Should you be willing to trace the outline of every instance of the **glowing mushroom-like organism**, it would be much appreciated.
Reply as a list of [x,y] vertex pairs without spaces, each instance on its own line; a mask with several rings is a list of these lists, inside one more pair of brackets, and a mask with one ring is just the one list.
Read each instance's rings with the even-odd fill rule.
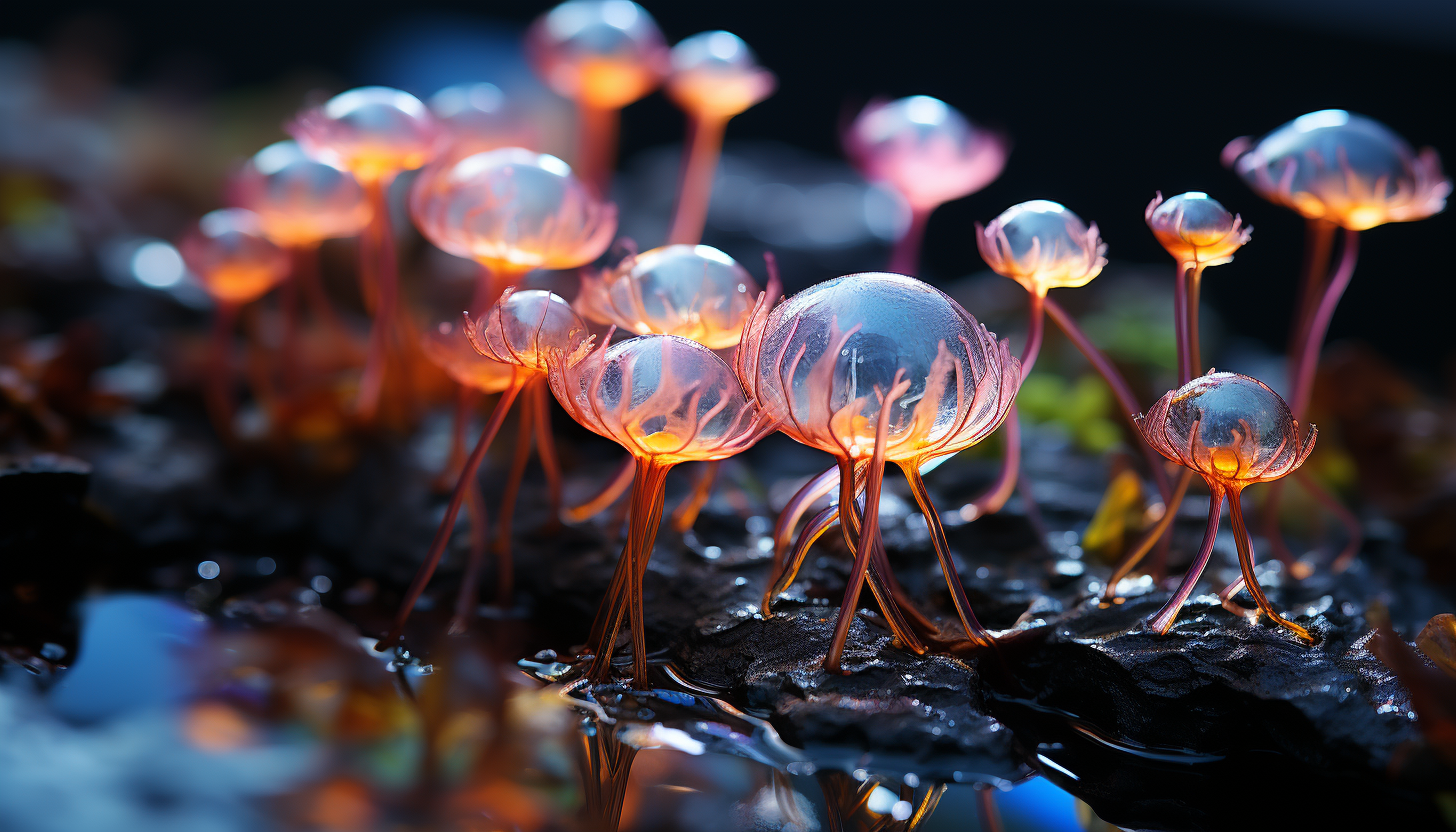
[[630,0],[570,0],[549,10],[532,24],[526,36],[526,54],[536,73],[552,90],[576,103],[580,130],[574,163],[583,180],[600,194],[606,194],[614,164],[620,109],[657,89],[668,69],[668,48],[655,21],[645,9]]
[[843,145],[850,160],[868,180],[882,185],[902,197],[910,211],[910,221],[906,231],[896,243],[888,269],[907,274],[915,272],[925,227],[931,213],[941,204],[976,193],[998,177],[1005,165],[1010,148],[1006,138],[972,124],[959,111],[934,97],[919,95],[891,101],[872,101],[860,112],[843,137]]
[[231,396],[232,370],[229,358],[231,333],[240,307],[261,297],[286,278],[290,266],[288,254],[265,236],[258,215],[245,209],[222,209],[205,214],[180,242],[179,249],[184,261],[216,303],[207,391],[208,408],[215,427],[222,436],[231,439],[233,417]]
[[1277,614],[1255,579],[1252,547],[1240,505],[1241,490],[1252,483],[1274,481],[1296,470],[1312,452],[1317,432],[1312,425],[1302,430],[1282,399],[1259,380],[1234,373],[1212,372],[1164,395],[1138,422],[1146,441],[1161,454],[1203,477],[1211,492],[1209,517],[1201,549],[1172,599],[1149,621],[1160,632],[1168,631],[1208,562],[1217,535],[1222,503],[1228,499],[1244,583],[1263,613],[1305,641],[1312,641],[1308,631]]
[[[1433,148],[1415,152],[1406,141],[1381,122],[1342,110],[1322,110],[1298,117],[1255,142],[1246,137],[1229,142],[1222,159],[1258,194],[1305,216],[1308,226],[1304,275],[1290,336],[1289,373],[1292,382],[1289,405],[1295,420],[1306,420],[1322,344],[1335,310],[1352,277],[1356,264],[1360,232],[1386,223],[1419,220],[1443,211],[1452,187]],[[1298,480],[1339,517],[1351,535],[1351,543],[1336,561],[1337,569],[1349,564],[1359,549],[1360,524],[1337,499],[1309,478],[1301,476]],[[1277,530],[1280,485],[1270,488],[1263,510],[1266,532],[1282,560],[1293,560]],[[1326,275],[1337,229],[1344,229],[1340,262]]]
[[714,178],[728,121],[770,95],[776,86],[775,75],[758,65],[752,50],[736,35],[722,30],[705,32],[686,38],[673,47],[670,54],[671,71],[666,82],[666,93],[688,116],[688,148],[668,242],[675,244],[697,244],[702,236]]
[[1145,210],[1145,220],[1159,242],[1179,264],[1175,287],[1175,327],[1178,342],[1179,384],[1185,384],[1202,371],[1198,320],[1202,272],[1206,267],[1230,262],[1235,252],[1250,240],[1252,228],[1243,225],[1240,217],[1229,212],[1218,202],[1202,192],[1187,192],[1165,200],[1159,192]]
[[[678,335],[717,351],[736,347],[759,290],[756,281],[742,265],[719,249],[700,245],[668,245],[628,257],[614,267],[597,274],[583,272],[576,308],[586,319],[640,334]],[[583,521],[610,505],[630,486],[635,458],[631,457],[601,492],[583,504],[568,511],[569,520]],[[672,526],[680,532],[690,528],[710,495],[716,474],[716,461],[709,461],[690,496],[673,512]]]
[[[1005,417],[1020,381],[1020,367],[1009,351],[948,296],[914,278],[886,273],[848,275],[808,288],[771,310],[761,302],[750,320],[736,359],[737,369],[751,395],[792,439],[832,454],[839,464],[840,512],[851,507],[841,528],[856,557],[824,666],[837,671],[861,588],[869,571],[886,567],[877,524],[884,462],[900,463],[927,516],[938,557],[968,639],[982,644],[990,639],[973,615],[917,470],[925,459],[965,448],[992,432]],[[913,650],[919,643],[904,623],[889,575],[883,575],[884,585],[870,584],[897,635]],[[857,516],[855,492],[862,473],[865,493],[862,519]]]
[[362,186],[349,172],[333,164],[309,157],[295,141],[283,141],[267,146],[254,155],[231,180],[231,195],[238,204],[256,213],[263,235],[292,253],[292,279],[285,283],[285,329],[282,352],[290,357],[297,326],[297,301],[300,290],[315,315],[328,329],[335,343],[348,344],[348,338],[320,282],[318,252],[323,240],[355,236],[362,232],[372,220],[372,209]]
[[322,105],[302,112],[288,128],[307,154],[350,171],[364,187],[372,212],[361,260],[365,299],[373,304],[374,321],[364,373],[360,382],[357,410],[368,419],[376,411],[392,349],[400,346],[398,306],[398,266],[386,195],[389,186],[400,172],[419,168],[429,162],[439,150],[439,128],[424,103],[409,93],[388,87],[362,87],[339,94]]
[[[507,291],[483,318],[477,320],[465,315],[465,334],[473,348],[484,358],[510,368],[511,374],[487,424],[466,462],[454,489],[443,520],[429,550],[406,595],[392,627],[381,643],[392,644],[400,635],[414,605],[430,580],[450,537],[461,506],[474,481],[475,474],[516,397],[527,387],[541,388],[551,360],[558,356],[573,356],[590,338],[585,324],[562,297],[541,290]],[[499,523],[503,530],[497,534],[497,543],[509,540],[509,522],[523,462],[513,468],[512,479],[508,482]],[[508,550],[498,544],[497,551],[500,578],[499,595],[508,599],[511,574]],[[516,460],[523,460],[522,447],[529,448],[529,434],[525,428],[517,449]],[[530,409],[539,410],[539,397],[530,397]],[[543,434],[538,427],[537,439]]]
[[628,539],[609,592],[599,611],[589,643],[596,657],[591,676],[600,681],[609,672],[614,643],[624,618],[630,621],[634,681],[641,683],[646,679],[646,654],[642,607],[642,582],[661,516],[664,481],[669,470],[679,462],[720,460],[746,450],[777,425],[744,390],[732,367],[702,344],[673,335],[644,335],[607,346],[608,338],[591,353],[561,354],[551,361],[550,385],[561,406],[583,426],[623,446],[637,461],[631,503]]

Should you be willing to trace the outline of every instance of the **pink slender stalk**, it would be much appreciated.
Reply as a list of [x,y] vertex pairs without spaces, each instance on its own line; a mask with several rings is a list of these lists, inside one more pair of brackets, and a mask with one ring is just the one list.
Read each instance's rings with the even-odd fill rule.
[[1217,535],[1224,496],[1224,488],[1210,484],[1211,498],[1207,526],[1199,553],[1174,595],[1149,621],[1150,625],[1160,633],[1167,633],[1186,600],[1190,597],[1210,558]]
[[1292,413],[1296,421],[1304,422],[1310,399],[1321,346],[1324,342],[1328,327],[1337,306],[1353,275],[1357,260],[1359,235],[1357,231],[1346,230],[1344,247],[1339,264],[1312,318],[1301,353],[1290,403]]
[[581,103],[578,109],[579,130],[575,169],[576,175],[600,196],[605,196],[609,193],[617,147],[620,113],[618,109],[600,108]]
[[721,154],[722,143],[728,119],[723,118],[694,116],[690,128],[692,136],[689,152],[684,162],[678,199],[667,243],[695,245],[700,242],[704,228],[715,174]]
[[377,298],[365,367],[356,399],[356,410],[363,419],[372,419],[377,410],[386,372],[398,301],[398,268],[387,200],[388,180],[374,180],[364,184],[373,212],[369,232],[377,247],[377,271],[375,271]]
[[435,570],[450,538],[461,506],[489,447],[523,384],[522,380],[516,380],[501,396],[495,407],[491,418],[472,452],[452,493],[445,516],[434,538],[422,565],[411,584],[391,629],[378,643],[379,650],[391,647],[398,641],[409,615]]
[[633,482],[636,468],[636,458],[628,455],[619,466],[616,472],[603,488],[595,495],[577,506],[565,509],[565,515],[568,522],[577,523],[582,522],[595,516],[613,504],[624,495]]
[[911,208],[909,223],[905,231],[893,246],[888,267],[890,272],[914,276],[918,267],[924,237],[929,217],[934,209]]

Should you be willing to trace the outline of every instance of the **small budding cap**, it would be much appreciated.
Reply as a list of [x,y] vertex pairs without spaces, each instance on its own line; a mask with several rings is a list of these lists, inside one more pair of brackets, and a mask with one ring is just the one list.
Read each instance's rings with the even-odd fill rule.
[[468,337],[469,321],[456,322],[445,321],[425,330],[421,336],[421,348],[427,358],[459,384],[487,393],[501,392],[509,387],[515,374],[515,366],[488,359],[475,349]]
[[1020,366],[1005,340],[999,341],[952,299],[930,285],[906,276],[884,273],[848,275],[811,286],[770,311],[760,301],[748,323],[735,360],[737,371],[749,392],[792,439],[841,457],[860,459],[872,456],[881,410],[889,408],[885,459],[897,461],[944,455],[973,445],[1002,422],[1020,385]]
[[666,81],[666,93],[685,111],[702,118],[727,119],[737,115],[769,96],[776,87],[775,75],[758,65],[756,57],[747,44],[734,34],[720,30],[700,33],[678,43],[670,52],[671,72]]
[[519,148],[504,148],[468,156],[447,168],[420,177],[411,189],[410,210],[417,227],[434,245],[456,256],[474,259],[502,272],[519,272],[537,268],[556,269],[578,268],[604,253],[616,230],[617,207],[596,197],[560,158]]
[[440,130],[426,106],[415,96],[397,89],[376,86],[358,88],[339,94],[321,106],[302,112],[287,128],[308,155],[349,170],[364,183],[385,181],[401,171],[419,168],[428,162],[438,151]]
[[1178,262],[1205,266],[1218,265],[1230,262],[1235,252],[1251,238],[1252,228],[1243,226],[1240,217],[1229,212],[1218,202],[1202,192],[1187,192],[1165,200],[1159,192],[1145,209],[1145,220],[1159,242]]
[[958,111],[936,98],[919,95],[892,101],[872,101],[859,114],[842,138],[847,156],[866,179],[886,186],[903,197],[914,211],[929,211],[941,204],[977,192],[998,177],[1005,165],[1010,144],[1001,136],[973,125]]
[[1249,376],[1225,372],[1212,372],[1164,395],[1147,413],[1136,420],[1148,444],[1167,458],[1192,469],[1212,481],[1234,487],[1278,479],[1297,469],[1311,453],[1318,432],[1311,424],[1300,437],[1300,428],[1283,399],[1265,384]]
[[552,8],[533,23],[526,35],[526,55],[537,75],[556,93],[589,107],[614,110],[638,100],[658,86],[667,70],[668,50],[658,26],[645,9],[630,0],[572,0]]
[[576,306],[587,319],[604,324],[612,324],[640,335],[665,334],[682,336],[713,349],[725,349],[738,344],[746,320],[760,289],[746,269],[722,251],[708,246],[679,244],[660,247],[634,256],[599,275],[583,274]]
[[288,247],[310,246],[327,239],[357,235],[369,224],[372,211],[363,189],[350,173],[332,164],[312,159],[295,141],[281,141],[263,148],[240,170],[231,183],[232,196],[240,205],[256,213],[263,234],[277,244]]
[[248,210],[235,208],[214,211],[204,215],[179,244],[179,249],[186,264],[213,297],[222,303],[241,304],[256,300],[284,279],[289,274],[290,260],[286,252],[264,235],[257,215]]
[[1363,230],[1389,222],[1422,219],[1442,211],[1453,184],[1443,174],[1438,153],[1429,147],[1417,154],[1405,140],[1377,121],[1341,110],[1325,110],[1303,115],[1254,142],[1246,137],[1233,140],[1223,151],[1223,159],[1250,187],[1268,200],[1290,208],[1311,219],[1323,219],[1350,230]]
[[508,287],[484,318],[473,322],[466,314],[466,333],[476,352],[490,360],[545,374],[553,364],[578,360],[589,348],[592,340],[586,325],[562,297],[544,290],[517,291]]
[[1105,257],[1106,246],[1100,238],[1096,224],[1085,225],[1079,217],[1058,203],[1046,200],[1034,200],[1016,205],[1008,209],[986,226],[976,223],[976,242],[981,255],[991,269],[1001,275],[1018,281],[1030,292],[1044,295],[1050,288],[1083,286],[1098,275],[1107,261]]
[[603,346],[571,365],[554,367],[549,377],[554,394],[562,405],[581,425],[620,444],[634,456],[668,462],[723,459],[747,449],[776,426],[746,394],[731,367],[711,350],[697,342],[671,335],[646,335]]

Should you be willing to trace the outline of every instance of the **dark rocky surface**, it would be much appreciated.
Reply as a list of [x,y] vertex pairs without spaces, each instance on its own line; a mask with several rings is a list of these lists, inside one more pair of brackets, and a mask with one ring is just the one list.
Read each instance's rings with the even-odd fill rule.
[[[915,656],[892,643],[866,594],[845,655],[846,677],[821,670],[849,560],[840,541],[826,537],[768,620],[757,613],[769,566],[762,542],[772,512],[755,497],[750,520],[716,500],[687,540],[663,530],[646,578],[647,639],[654,661],[651,691],[609,684],[592,692],[606,713],[622,721],[686,726],[707,748],[748,756],[801,773],[830,768],[943,781],[1009,784],[1037,772],[1090,803],[1104,819],[1130,828],[1221,829],[1242,821],[1258,799],[1261,821],[1345,826],[1378,822],[1423,829],[1438,821],[1431,794],[1450,785],[1450,772],[1402,768],[1402,753],[1421,738],[1407,694],[1366,648],[1365,603],[1380,597],[1409,624],[1449,603],[1399,552],[1393,540],[1372,535],[1369,566],[1292,586],[1267,573],[1274,600],[1319,636],[1308,648],[1267,624],[1242,619],[1197,597],[1167,637],[1146,632],[1138,625],[1167,595],[1146,582],[1122,605],[1089,601],[1104,569],[1068,544],[1097,503],[1101,466],[1079,459],[1058,469],[1031,469],[1049,536],[1043,542],[1016,500],[1003,514],[948,529],[965,582],[987,625],[1008,631],[994,652]],[[195,606],[215,613],[232,594],[305,590],[311,574],[329,574],[338,590],[321,599],[367,634],[380,632],[442,503],[428,490],[426,468],[404,453],[371,452],[344,479],[290,489],[264,464],[221,463],[182,435],[142,436],[120,430],[91,473],[81,464],[51,457],[9,462],[0,478],[15,514],[3,533],[8,552],[40,552],[38,541],[55,534],[75,561],[5,559],[34,585],[59,588],[80,573],[99,586],[141,585],[183,595]],[[546,647],[565,655],[581,637],[608,582],[620,544],[595,523],[550,535],[540,528],[540,495],[533,485],[524,493],[516,556],[522,584],[514,639],[522,656]],[[948,598],[918,515],[892,490],[884,505],[884,530],[895,572],[932,617],[949,620]],[[5,611],[0,628],[21,645],[66,638],[69,596]],[[459,575],[462,543],[453,550],[410,628],[412,647],[442,628]],[[974,460],[932,478],[941,505],[954,508],[990,477],[992,463]],[[1180,514],[1173,570],[1195,543],[1202,520],[1196,499]],[[773,477],[781,460],[771,449],[742,469]],[[203,556],[222,564],[220,581],[197,581],[194,565]],[[601,477],[611,463],[582,460],[577,477]],[[251,564],[260,556],[277,559],[277,575],[265,576]]]

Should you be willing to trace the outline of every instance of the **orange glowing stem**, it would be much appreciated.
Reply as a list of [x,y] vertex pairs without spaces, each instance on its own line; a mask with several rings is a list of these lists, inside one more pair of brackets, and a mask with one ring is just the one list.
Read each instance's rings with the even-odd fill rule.
[[377,296],[364,372],[361,379],[355,406],[360,416],[367,420],[372,419],[377,410],[383,385],[396,322],[398,299],[398,268],[387,200],[387,192],[390,178],[367,180],[363,185],[374,212],[367,232],[374,240],[373,250],[377,255],[377,267],[374,273]]
[[628,617],[633,639],[632,657],[633,665],[632,679],[635,684],[646,680],[646,654],[642,596],[642,583],[662,513],[666,475],[673,465],[648,458],[638,460],[632,494],[629,536],[608,596],[603,603],[607,614],[604,620],[610,622],[595,646],[595,657],[590,673],[591,678],[600,681],[606,679],[610,669],[613,648],[624,617]]
[[971,607],[955,566],[938,512],[933,505],[919,471],[919,460],[901,464],[901,468],[925,518],[936,553],[954,605],[968,639],[978,646],[989,645],[993,639],[978,621]]
[[536,401],[531,389],[543,382],[538,378],[527,383],[521,407],[518,413],[517,437],[510,468],[497,517],[496,532],[493,548],[497,561],[497,598],[501,608],[510,608],[513,594],[513,561],[511,553],[512,523],[516,501],[532,447],[533,425],[536,418]]
[[282,366],[282,384],[285,395],[289,395],[297,391],[299,379],[300,356],[297,347],[299,332],[299,313],[300,289],[298,276],[294,274],[285,280],[279,288],[281,312],[283,320],[283,331],[279,348]]
[[685,533],[692,528],[699,514],[710,498],[719,473],[720,461],[712,460],[703,463],[699,468],[697,477],[689,494],[677,507],[671,516],[670,525],[679,534]]
[[1186,298],[1187,310],[1187,323],[1186,328],[1187,338],[1188,362],[1191,376],[1202,375],[1200,330],[1199,326],[1202,266],[1194,265],[1188,269],[1187,276],[1188,281]]
[[470,550],[466,568],[457,597],[454,613],[447,632],[452,635],[465,632],[474,616],[480,574],[488,544],[488,515],[484,498],[478,483],[472,481],[467,497],[467,515],[469,522],[469,534]]
[[1121,560],[1109,579],[1103,593],[1103,598],[1109,600],[1115,597],[1117,584],[1132,571],[1157,541],[1164,538],[1175,517],[1193,477],[1193,469],[1185,469],[1177,483],[1171,501],[1165,503],[1163,514],[1155,524],[1142,535],[1132,549]]
[[327,295],[321,280],[320,267],[320,250],[318,244],[296,246],[292,249],[293,261],[293,280],[297,281],[312,317],[322,323],[332,340],[341,345],[347,345],[351,342],[348,333]]
[[1289,630],[1306,643],[1313,643],[1313,638],[1305,628],[1286,619],[1275,610],[1255,578],[1252,545],[1245,524],[1240,503],[1240,488],[1233,487],[1229,496],[1230,513],[1245,586],[1253,597],[1260,610],[1275,623]]
[[1189,350],[1189,324],[1188,283],[1192,270],[1191,266],[1185,269],[1181,263],[1175,278],[1174,295],[1174,316],[1179,386],[1185,385],[1191,380],[1193,373],[1191,354]]
[[[919,655],[926,650],[906,619],[907,614],[927,632],[938,633],[937,628],[917,608],[895,579],[888,563],[879,529],[872,528],[872,545],[869,557],[866,581],[893,635],[900,640],[904,647]],[[851,478],[855,484],[856,501],[852,502],[847,524],[841,522],[841,531],[849,551],[857,551],[858,541],[862,536],[863,511],[869,461],[862,461],[850,467],[849,460],[840,460],[841,476]]]
[[532,393],[536,401],[535,433],[537,456],[543,470],[547,483],[549,512],[546,526],[553,530],[559,526],[562,507],[562,486],[560,465],[550,421],[551,398],[544,378],[533,388]]
[[636,465],[636,459],[629,455],[618,468],[616,472],[601,491],[580,505],[565,509],[565,516],[568,522],[575,523],[583,522],[602,512],[618,500],[632,484]]
[[595,190],[597,194],[604,197],[609,194],[617,147],[620,113],[619,109],[595,107],[587,104],[580,104],[578,110],[579,129],[575,170],[577,176]]
[[518,371],[513,379],[511,387],[502,393],[480,438],[468,459],[453,491],[444,517],[427,554],[408,590],[390,631],[377,643],[380,650],[393,646],[398,640],[413,608],[436,569],[453,530],[455,522],[467,491],[471,487],[476,473],[512,404],[529,377]]
[[[784,507],[776,521],[774,532],[774,549],[771,575],[778,576],[783,570],[785,556],[794,539],[794,532],[799,521],[814,502],[832,492],[838,485],[838,467],[832,467],[817,475],[799,489]],[[837,518],[837,508],[833,516]]]
[[721,154],[721,148],[727,122],[727,118],[692,116],[690,122],[691,143],[683,165],[677,204],[668,237],[668,243],[694,245],[701,241],[710,200],[714,177]]

